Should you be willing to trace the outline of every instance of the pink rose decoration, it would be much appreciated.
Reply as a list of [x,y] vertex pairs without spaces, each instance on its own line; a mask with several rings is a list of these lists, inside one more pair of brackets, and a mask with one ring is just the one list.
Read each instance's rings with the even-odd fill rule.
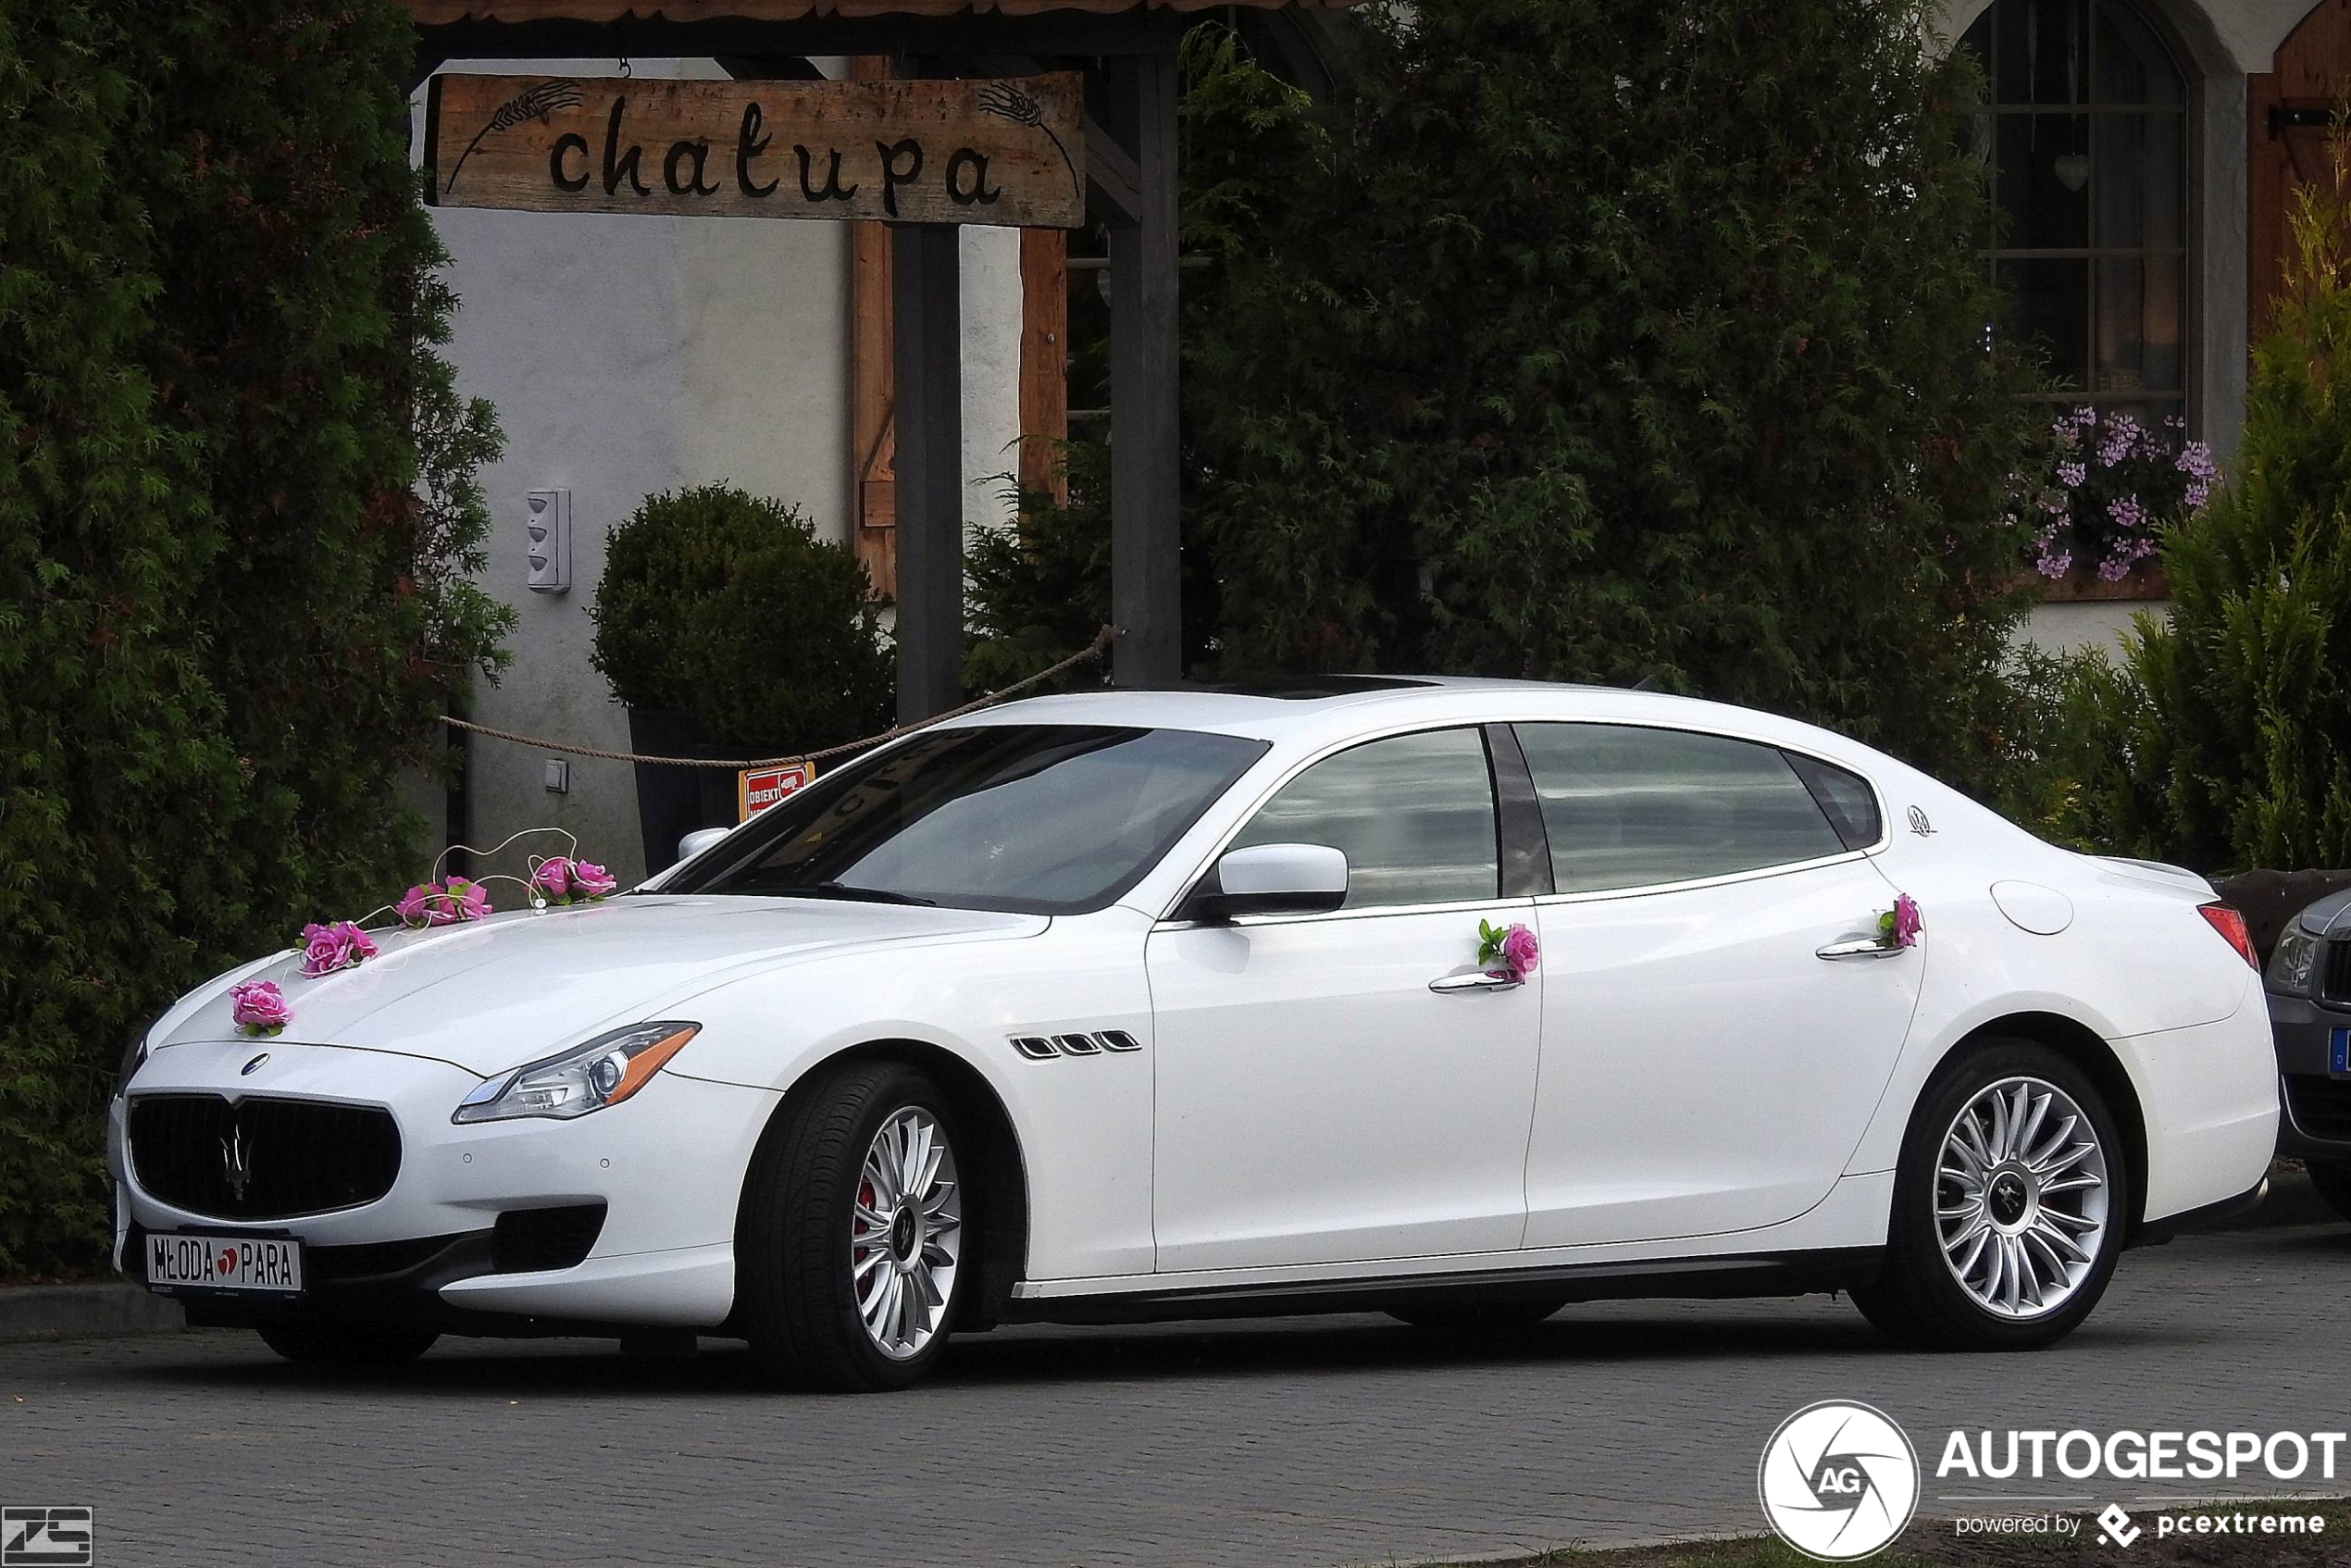
[[281,1032],[292,1017],[280,989],[271,981],[240,983],[230,989],[233,1021],[243,1033],[255,1036],[273,1036]]
[[446,900],[438,898],[440,891],[437,884],[414,885],[393,908],[404,925],[416,929],[448,923],[457,918],[446,906]]
[[1894,924],[1893,928],[1894,945],[1900,948],[1908,948],[1915,945],[1922,927],[1919,906],[1907,893],[1898,896],[1893,910]]
[[572,862],[566,857],[555,856],[540,863],[532,877],[533,886],[554,902],[559,903],[567,902],[572,889]]
[[1504,964],[1513,977],[1522,980],[1537,968],[1539,962],[1538,943],[1535,934],[1524,924],[1512,924],[1502,943],[1501,955]]
[[463,877],[451,877],[444,883],[429,883],[412,887],[394,907],[404,923],[414,929],[480,918],[492,911],[485,889]]
[[601,865],[578,861],[570,862],[570,879],[572,891],[577,896],[590,900],[601,900],[616,890],[616,879]]
[[305,977],[315,978],[356,964],[376,955],[379,951],[365,931],[350,921],[340,921],[325,927],[313,922],[304,927],[305,961],[302,971]]

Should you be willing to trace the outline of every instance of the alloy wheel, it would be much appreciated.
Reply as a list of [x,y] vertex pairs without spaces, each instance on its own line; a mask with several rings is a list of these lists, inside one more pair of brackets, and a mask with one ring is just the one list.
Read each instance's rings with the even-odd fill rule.
[[850,1228],[850,1266],[860,1315],[873,1346],[893,1360],[909,1360],[922,1352],[938,1333],[952,1292],[960,1255],[963,1204],[954,1153],[939,1122],[921,1107],[905,1107],[887,1118],[875,1135],[862,1164]]
[[1979,1091],[1956,1116],[1943,1139],[1936,1172],[1935,1217],[1941,1249],[1953,1278],[1979,1307],[2004,1319],[2029,1320],[2056,1311],[2074,1295],[2092,1273],[2110,1223],[2108,1156],[2091,1117],[2066,1091],[2038,1077],[2016,1076],[1998,1081]]

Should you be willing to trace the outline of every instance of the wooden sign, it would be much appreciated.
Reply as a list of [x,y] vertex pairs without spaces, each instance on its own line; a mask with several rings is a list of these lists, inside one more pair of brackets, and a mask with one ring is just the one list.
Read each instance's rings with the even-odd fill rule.
[[812,763],[801,762],[786,765],[739,771],[739,821],[746,822],[813,782],[815,768]]
[[424,159],[434,205],[528,210],[818,218],[1070,228],[1085,221],[1082,79],[1065,72],[1020,79],[840,81],[704,81],[447,74],[433,77],[428,101]]

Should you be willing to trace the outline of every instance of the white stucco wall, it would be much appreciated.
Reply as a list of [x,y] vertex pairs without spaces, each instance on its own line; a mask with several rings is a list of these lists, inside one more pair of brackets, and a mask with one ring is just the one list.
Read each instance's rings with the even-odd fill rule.
[[[849,429],[849,230],[844,224],[605,215],[554,215],[447,208],[434,212],[460,303],[450,350],[462,392],[491,401],[506,437],[505,455],[482,475],[494,523],[483,586],[518,612],[509,670],[476,697],[474,717],[502,728],[611,750],[628,749],[628,720],[589,660],[603,539],[649,492],[720,481],[798,504],[823,538],[846,541],[853,507]],[[1016,434],[1020,293],[1015,231],[970,229],[964,238],[965,517],[975,527],[1009,518],[998,479],[1012,468]],[[543,789],[544,751],[479,738],[469,746],[469,841],[484,846],[524,826],[561,825],[628,882],[643,869],[630,765],[573,757],[567,795]],[[527,494],[539,489],[567,489],[572,496],[573,589],[546,596],[527,590]],[[713,62],[635,60],[637,77],[719,76]],[[616,60],[545,61],[549,74],[616,75]],[[511,69],[500,61],[452,62],[451,71]]]

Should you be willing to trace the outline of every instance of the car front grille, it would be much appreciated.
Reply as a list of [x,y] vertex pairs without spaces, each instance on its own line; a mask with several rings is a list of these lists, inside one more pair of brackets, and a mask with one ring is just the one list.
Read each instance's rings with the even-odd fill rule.
[[2331,1140],[2351,1140],[2351,1080],[2313,1075],[2287,1075],[2284,1079],[2288,1102],[2295,1124],[2310,1137]]
[[2331,1002],[2351,1003],[2351,940],[2332,940],[2327,944],[2321,974],[2320,993],[2322,999]]
[[133,1097],[129,1107],[127,1131],[131,1169],[140,1187],[159,1201],[195,1214],[243,1221],[288,1218],[354,1207],[380,1198],[391,1188],[400,1167],[401,1147],[396,1125],[389,1113],[378,1108],[292,1099],[249,1098],[234,1102],[212,1094],[155,1094]]

